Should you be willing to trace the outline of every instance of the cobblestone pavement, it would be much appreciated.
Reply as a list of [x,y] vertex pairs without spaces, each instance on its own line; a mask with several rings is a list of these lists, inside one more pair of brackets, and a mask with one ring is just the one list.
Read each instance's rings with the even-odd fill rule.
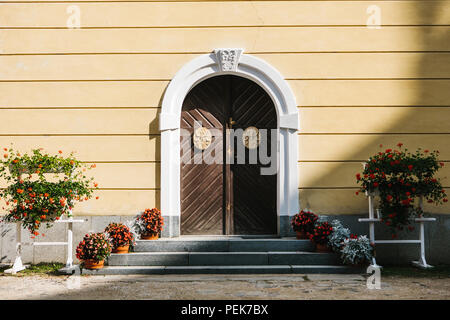
[[0,280],[0,299],[122,299],[207,299],[234,300],[247,299],[370,299],[450,299],[450,278],[441,278],[381,277],[381,289],[367,289],[365,276],[359,275],[181,275],[75,276],[55,276],[39,275],[21,276],[1,275]]

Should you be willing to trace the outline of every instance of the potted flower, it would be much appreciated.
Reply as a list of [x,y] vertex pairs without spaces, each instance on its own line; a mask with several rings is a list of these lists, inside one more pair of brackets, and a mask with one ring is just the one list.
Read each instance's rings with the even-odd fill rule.
[[297,237],[297,239],[309,239],[308,234],[314,229],[314,225],[316,222],[318,218],[313,212],[305,209],[306,210],[302,210],[292,218],[291,223],[293,229],[296,233]]
[[[0,197],[6,204],[7,213],[2,220],[9,222],[19,222],[33,234],[32,239],[39,234],[38,229],[45,223],[49,227],[65,213],[69,217],[76,202],[81,202],[91,199],[94,190],[98,188],[98,184],[93,182],[93,178],[86,177],[86,170],[95,167],[95,165],[88,166],[75,159],[72,153],[67,157],[63,156],[61,150],[58,155],[50,155],[39,149],[32,150],[31,154],[21,154],[11,148],[3,148],[3,156],[0,160],[0,178],[7,182],[7,187],[0,191]],[[46,180],[50,173],[54,178]]]
[[438,177],[435,177],[438,170],[445,164],[438,161],[439,152],[419,149],[414,153],[410,153],[407,149],[402,149],[403,143],[397,143],[398,150],[387,149],[374,155],[365,163],[363,172],[356,174],[357,183],[361,184],[360,191],[374,195],[379,197],[380,203],[381,221],[393,231],[392,237],[395,238],[397,230],[402,230],[406,227],[410,232],[414,228],[409,225],[412,219],[424,215],[421,206],[417,203],[416,199],[425,199],[428,203],[441,204],[448,201],[447,196]]
[[344,240],[344,245],[341,251],[341,258],[345,264],[350,264],[354,266],[362,266],[367,264],[371,262],[373,255],[373,247],[370,243],[370,240],[364,235],[359,237],[352,235],[351,237]]
[[110,255],[111,251],[111,244],[109,240],[107,235],[103,233],[93,233],[89,234],[86,234],[83,239],[79,244],[76,250],[76,257],[81,261],[83,261],[83,267],[87,269],[98,269],[103,268],[104,264],[104,260]]
[[330,252],[331,250],[328,245],[328,238],[331,234],[333,230],[333,228],[330,223],[326,222],[328,221],[324,221],[316,224],[313,230],[309,235],[310,240],[315,243],[317,252]]
[[332,250],[336,252],[340,252],[343,247],[345,239],[346,239],[352,236],[350,231],[347,227],[346,229],[339,220],[333,220],[331,223],[333,230],[331,234],[328,238],[328,243]]
[[146,240],[157,240],[162,229],[163,223],[163,219],[161,215],[161,211],[156,208],[152,209],[147,209],[140,215],[135,219],[134,227],[137,233],[140,234],[141,239]]
[[105,233],[107,234],[112,245],[112,253],[128,253],[130,246],[133,246],[134,242],[134,238],[133,234],[128,227],[123,224],[119,223],[111,223],[105,228]]

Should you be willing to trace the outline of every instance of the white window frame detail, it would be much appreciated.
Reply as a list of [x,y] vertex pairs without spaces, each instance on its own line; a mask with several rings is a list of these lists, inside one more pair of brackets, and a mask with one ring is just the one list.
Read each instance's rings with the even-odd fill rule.
[[[164,216],[179,217],[181,213],[180,204],[180,118],[183,101],[190,90],[199,83],[209,78],[220,75],[234,75],[250,79],[262,87],[269,95],[273,101],[277,114],[277,126],[279,130],[278,145],[279,154],[278,161],[277,198],[278,234],[280,234],[280,217],[293,215],[299,212],[298,177],[298,139],[297,132],[299,128],[298,112],[294,94],[288,84],[279,72],[265,61],[248,54],[241,54],[244,49],[216,49],[211,53],[200,56],[187,63],[176,74],[166,89],[162,103],[162,108],[159,118],[159,128],[161,132],[161,189],[160,198],[161,211]],[[235,50],[239,52],[237,65],[234,70],[223,70],[217,59],[221,50]],[[180,236],[179,224],[173,226],[169,223],[168,237]]]

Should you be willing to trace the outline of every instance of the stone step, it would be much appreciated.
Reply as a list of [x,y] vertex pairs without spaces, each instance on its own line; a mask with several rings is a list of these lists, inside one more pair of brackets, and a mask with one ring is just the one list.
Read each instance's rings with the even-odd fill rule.
[[217,237],[181,237],[177,238],[152,240],[137,240],[134,252],[257,252],[280,251],[314,251],[314,246],[310,240],[298,240],[294,238],[279,238],[257,239],[231,238]]
[[212,266],[255,265],[328,265],[339,264],[338,254],[330,253],[302,252],[293,252],[289,251],[281,252],[276,252],[137,252],[125,254],[111,254],[108,260],[108,266]]
[[94,275],[123,275],[156,274],[240,274],[319,274],[360,274],[364,272],[363,268],[358,268],[347,266],[323,265],[267,265],[263,266],[247,265],[240,265],[236,266],[107,266],[98,270],[93,270],[83,269],[81,274]]

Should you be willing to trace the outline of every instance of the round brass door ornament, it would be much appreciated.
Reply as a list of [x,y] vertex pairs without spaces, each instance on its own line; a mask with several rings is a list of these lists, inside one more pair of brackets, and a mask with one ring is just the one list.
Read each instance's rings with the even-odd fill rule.
[[208,148],[211,144],[212,140],[212,136],[211,131],[204,127],[200,127],[194,130],[193,141],[194,145],[197,149],[204,150]]
[[260,143],[260,134],[259,130],[255,127],[251,126],[251,127],[246,128],[243,133],[242,140],[243,138],[243,143],[247,149],[254,149],[258,147]]

